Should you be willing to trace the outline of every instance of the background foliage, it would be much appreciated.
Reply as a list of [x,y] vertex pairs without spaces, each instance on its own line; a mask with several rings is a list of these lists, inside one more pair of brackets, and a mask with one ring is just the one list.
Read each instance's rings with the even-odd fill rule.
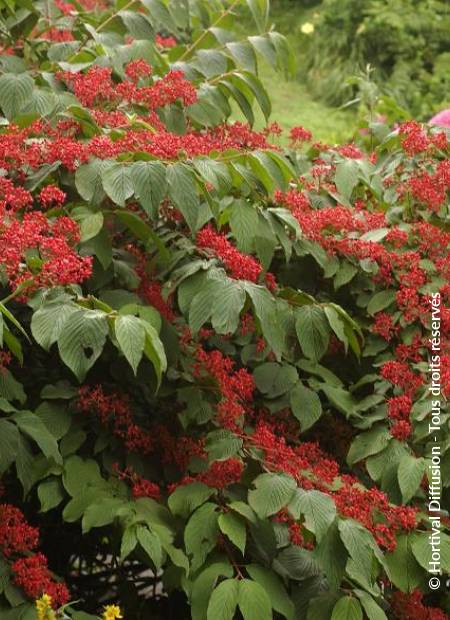
[[[449,321],[448,143],[446,134],[409,121],[396,130],[375,121],[363,128],[358,146],[314,143],[307,129],[293,128],[281,149],[279,125],[253,131],[256,107],[269,119],[271,101],[257,74],[260,59],[291,75],[295,67],[285,38],[271,30],[266,0],[241,2],[156,0],[110,3],[9,1],[2,6],[3,52],[0,58],[1,258],[2,271],[0,409],[0,465],[3,502],[0,506],[0,614],[5,620],[37,618],[33,600],[46,592],[61,617],[89,620],[107,603],[119,603],[126,618],[170,618],[266,620],[272,618],[445,620],[450,605],[446,590],[428,590],[429,535],[432,527],[425,508],[431,449],[428,427],[433,406],[427,391],[431,295],[441,294],[441,369],[443,402],[450,392]],[[442,570],[448,575],[449,415],[442,402]],[[239,35],[234,25],[251,15],[255,34]],[[228,122],[237,105],[249,124]]]

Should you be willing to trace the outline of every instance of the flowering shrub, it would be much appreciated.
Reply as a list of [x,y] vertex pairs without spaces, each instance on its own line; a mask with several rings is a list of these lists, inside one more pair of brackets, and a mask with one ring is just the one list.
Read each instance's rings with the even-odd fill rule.
[[[290,58],[283,38],[267,29],[267,3],[247,1],[260,34],[238,40],[230,27],[243,8],[239,2],[121,2],[116,10],[102,2],[53,2],[49,14],[37,4],[11,0],[1,12],[7,39],[0,61],[1,270],[0,471],[2,478],[0,514],[0,617],[5,620],[43,618],[170,618],[267,620],[271,618],[445,620],[450,603],[444,589],[429,591],[430,538],[440,531],[442,574],[450,572],[448,524],[448,415],[443,404],[450,392],[448,191],[450,184],[447,134],[410,121],[394,132],[378,124],[370,127],[370,145],[319,145],[303,127],[292,130],[287,151],[280,148],[276,123],[259,133],[251,128],[254,104],[270,115],[270,101],[256,74],[258,54],[289,70]],[[428,486],[442,489],[440,510],[427,515]],[[428,425],[438,427],[442,478],[431,459],[435,447]],[[229,122],[231,100],[241,107],[250,124]],[[440,353],[440,396],[427,390]]]

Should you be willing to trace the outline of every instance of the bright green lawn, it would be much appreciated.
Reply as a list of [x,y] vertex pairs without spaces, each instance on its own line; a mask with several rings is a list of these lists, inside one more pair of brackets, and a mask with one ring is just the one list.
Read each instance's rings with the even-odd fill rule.
[[[354,132],[355,126],[355,116],[354,111],[331,108],[319,101],[313,99],[300,77],[287,81],[282,74],[273,70],[267,65],[261,64],[260,69],[261,77],[271,99],[273,108],[271,120],[276,120],[283,128],[288,129],[297,125],[303,126],[312,131],[315,139],[331,143],[349,140]],[[271,14],[271,21],[275,24],[275,29],[287,36],[295,54],[299,58],[302,52],[302,42],[305,36],[300,33],[302,24],[311,20],[314,9],[303,9],[300,1],[279,0],[274,2]],[[257,125],[262,126],[264,122],[261,114],[258,118]]]

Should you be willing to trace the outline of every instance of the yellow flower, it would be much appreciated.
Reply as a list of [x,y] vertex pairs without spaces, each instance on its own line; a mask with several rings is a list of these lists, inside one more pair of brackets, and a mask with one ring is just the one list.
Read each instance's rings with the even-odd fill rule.
[[121,616],[121,611],[119,606],[115,605],[108,605],[104,607],[103,616],[102,615],[103,620],[114,620],[123,618],[122,614]]
[[314,24],[313,24],[309,22],[305,22],[301,27],[301,32],[304,34],[308,35],[313,33],[315,29]]
[[40,598],[35,601],[36,608],[37,612],[38,620],[56,620],[55,614],[51,606],[52,600],[50,596],[44,593]]

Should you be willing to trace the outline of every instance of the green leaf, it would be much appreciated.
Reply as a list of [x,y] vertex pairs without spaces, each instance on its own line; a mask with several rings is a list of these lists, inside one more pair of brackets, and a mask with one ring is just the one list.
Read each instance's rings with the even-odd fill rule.
[[48,351],[53,343],[57,341],[62,332],[63,327],[67,319],[78,310],[77,306],[72,303],[66,303],[56,300],[56,301],[44,304],[33,314],[31,322],[31,331],[34,338],[44,349]]
[[113,164],[102,170],[101,176],[103,187],[106,193],[113,202],[121,207],[125,206],[126,200],[132,196],[134,192],[134,187],[130,172],[130,168],[126,165],[122,163],[113,163]]
[[239,581],[238,600],[238,604],[244,620],[273,620],[272,607],[270,599],[264,588],[257,582],[247,579],[243,579]]
[[307,529],[314,533],[319,542],[324,535],[336,516],[336,507],[332,499],[324,493],[314,490],[307,491],[297,488],[292,498],[288,508],[292,515],[297,519],[303,514],[305,518],[304,522]]
[[238,516],[228,511],[227,513],[221,514],[218,519],[218,524],[220,529],[241,552],[244,556],[246,543],[246,526],[242,519]]
[[340,537],[337,520],[335,520],[328,528],[321,540],[316,546],[314,552],[314,556],[326,575],[328,585],[331,590],[338,591],[344,575],[348,557],[347,551]]
[[[409,542],[414,556],[417,561],[425,570],[429,570],[433,561],[432,554],[433,550],[429,536],[433,533],[429,529],[427,532],[421,533],[415,532],[409,536]],[[439,534],[440,538],[441,566],[443,571],[450,574],[450,536],[442,531]],[[430,521],[433,519],[431,514]]]
[[330,330],[324,311],[320,306],[312,305],[306,305],[298,309],[296,313],[296,330],[300,345],[305,356],[315,361],[319,361],[327,351],[329,342]]
[[231,231],[237,242],[237,247],[243,252],[250,253],[253,249],[254,237],[258,224],[258,214],[254,206],[244,201],[240,200],[235,202],[231,208],[230,223]]
[[301,432],[305,432],[315,424],[322,414],[322,408],[320,399],[316,393],[302,384],[300,381],[290,390],[290,403],[292,411],[294,415],[300,423],[300,428]]
[[111,162],[98,159],[93,159],[88,163],[78,167],[75,174],[75,185],[78,192],[83,199],[98,205],[101,202],[105,195],[103,188],[102,179],[103,171],[107,169],[111,163]]
[[377,426],[366,432],[359,434],[353,441],[347,456],[347,462],[351,465],[368,457],[368,456],[376,454],[385,449],[392,439],[388,429],[384,426]]
[[331,620],[363,620],[363,612],[360,603],[356,598],[349,596],[345,596],[338,601],[333,609]]
[[287,592],[278,576],[271,570],[256,564],[251,564],[246,566],[246,570],[250,577],[263,588],[270,598],[273,609],[284,616],[288,620],[294,620],[294,605],[290,599]]
[[220,284],[220,294],[216,295],[214,301],[212,302],[211,319],[212,326],[218,334],[234,334],[238,328],[240,320],[240,313],[245,304],[246,298],[245,291],[237,281],[227,280]]
[[41,483],[38,487],[37,491],[41,506],[41,512],[46,512],[59,505],[64,498],[64,492],[59,478],[52,478]]
[[196,508],[206,502],[215,491],[211,488],[204,484],[199,482],[192,482],[192,483],[178,487],[174,492],[169,495],[168,501],[168,505],[171,511],[174,515],[178,515],[185,518],[191,514]]
[[209,433],[206,440],[205,449],[208,455],[210,462],[227,459],[237,454],[243,446],[243,440],[232,432],[226,429],[221,429],[210,433]]
[[363,591],[356,591],[357,596],[358,596],[366,614],[369,620],[388,620],[386,614],[370,595]]
[[233,569],[231,565],[228,561],[218,561],[210,565],[201,572],[193,583],[190,602],[191,604],[191,610],[192,620],[207,620],[207,610],[210,597],[219,576],[230,578],[233,574]]
[[0,105],[5,116],[10,120],[17,116],[21,109],[32,95],[34,86],[34,80],[26,73],[4,73],[0,78]]
[[138,541],[137,538],[137,529],[135,525],[126,528],[123,533],[121,542],[120,555],[120,560],[121,562],[129,556],[133,551],[137,545]]
[[253,374],[256,386],[260,392],[266,395],[270,398],[275,398],[290,391],[298,382],[298,373],[295,367],[287,364],[278,364],[273,362],[269,362],[257,366]]
[[161,568],[162,562],[162,550],[161,543],[159,538],[156,534],[145,527],[137,527],[137,538],[139,543],[144,550],[149,556],[155,565],[157,569]]
[[94,364],[100,355],[103,349],[108,331],[108,325],[106,321],[106,315],[100,311],[80,309],[70,315],[64,324],[64,328],[58,340],[58,348],[62,360],[73,372],[80,382],[84,379],[88,371]]
[[82,219],[80,224],[80,228],[81,242],[85,242],[95,237],[101,230],[103,226],[104,220],[103,214],[100,212],[96,212]]
[[338,410],[342,412],[347,418],[357,414],[357,407],[358,403],[351,393],[344,389],[327,383],[321,383],[318,388],[323,391],[332,405]]
[[239,582],[235,579],[226,579],[217,586],[212,593],[207,610],[207,620],[233,620],[238,601],[239,591]]
[[151,217],[156,217],[159,206],[165,196],[167,191],[166,168],[161,162],[137,162],[132,165],[130,174],[134,185],[134,190],[135,196],[146,212]]
[[144,353],[148,359],[152,362],[157,376],[157,387],[159,388],[163,374],[167,369],[167,360],[164,347],[155,328],[146,321],[142,321],[146,334],[144,350]]
[[115,519],[119,510],[124,504],[124,500],[116,497],[107,497],[105,496],[86,507],[82,520],[82,532],[86,533],[92,529],[92,528],[103,527],[112,523]]
[[0,419],[0,474],[3,474],[14,461],[16,457],[18,447],[19,433],[16,426],[6,419]]
[[169,197],[182,214],[191,231],[196,232],[197,226],[199,219],[199,199],[197,193],[195,182],[195,178],[191,170],[184,164],[180,163],[170,164],[167,168],[167,178],[169,186]]
[[405,535],[401,535],[397,537],[397,544],[394,551],[386,554],[385,558],[389,580],[398,588],[404,592],[412,592],[421,583],[423,576],[423,570],[416,560],[411,547],[412,537]]
[[152,40],[154,37],[154,31],[151,24],[146,15],[134,11],[121,10],[117,14],[122,20],[130,35],[137,40]]
[[197,570],[204,562],[208,554],[215,548],[218,531],[218,516],[216,504],[210,503],[204,504],[195,511],[188,522],[184,531],[184,539],[187,554],[192,556],[192,570]]
[[336,165],[335,183],[340,196],[344,198],[347,205],[353,191],[358,182],[359,165],[354,159],[348,159],[342,162],[341,162]]
[[256,488],[248,492],[248,502],[260,518],[264,518],[271,515],[275,514],[284,507],[288,505],[292,498],[297,487],[295,480],[289,476],[284,474],[266,473],[257,477],[253,483]]
[[45,456],[49,458],[53,458],[55,462],[61,464],[62,462],[62,458],[55,438],[48,430],[42,420],[36,415],[31,412],[22,411],[13,415],[13,419],[21,431],[33,439],[37,444]]
[[257,26],[260,32],[264,32],[267,28],[267,23],[269,15],[269,0],[247,0],[247,4],[251,12]]
[[143,355],[146,336],[146,331],[140,319],[132,315],[119,315],[115,322],[115,333],[121,350],[132,368],[136,376],[138,366],[141,360]]
[[104,483],[100,473],[100,469],[98,463],[92,459],[83,459],[79,456],[73,455],[66,459],[64,465],[63,481],[64,487],[69,494],[73,497],[80,495],[84,491],[94,487],[97,491]]
[[395,301],[396,297],[396,291],[387,289],[377,293],[371,298],[367,307],[367,312],[372,316],[380,311],[385,309],[391,305]]
[[426,469],[426,464],[424,458],[416,458],[410,455],[406,455],[400,460],[398,471],[398,479],[400,488],[402,493],[403,501],[406,503],[410,501],[420,486],[423,477]]

